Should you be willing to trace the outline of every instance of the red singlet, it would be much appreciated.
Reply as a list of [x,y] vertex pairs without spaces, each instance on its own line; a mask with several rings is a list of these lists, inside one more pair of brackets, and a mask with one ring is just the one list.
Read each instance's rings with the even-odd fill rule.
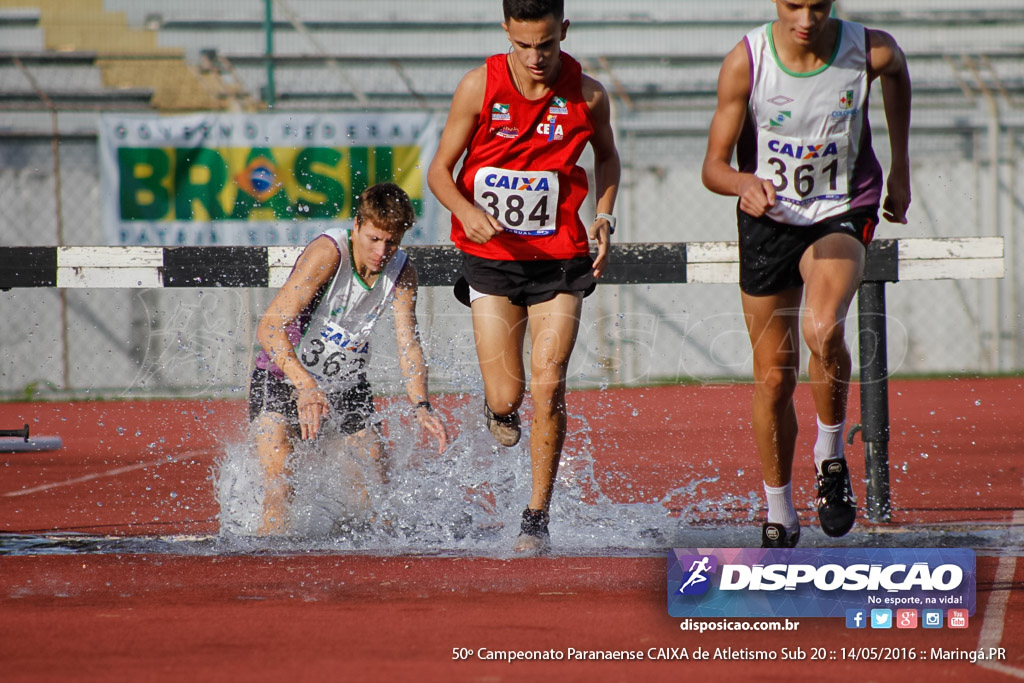
[[463,167],[455,183],[467,199],[497,218],[505,230],[481,246],[467,238],[460,222],[453,215],[451,239],[462,252],[493,260],[568,259],[587,255],[589,251],[586,229],[578,214],[588,190],[586,172],[576,163],[594,131],[589,109],[582,95],[582,69],[577,60],[561,52],[561,72],[550,93],[537,100],[526,99],[515,87],[505,54],[494,55],[487,60],[486,90],[476,130],[469,144]]

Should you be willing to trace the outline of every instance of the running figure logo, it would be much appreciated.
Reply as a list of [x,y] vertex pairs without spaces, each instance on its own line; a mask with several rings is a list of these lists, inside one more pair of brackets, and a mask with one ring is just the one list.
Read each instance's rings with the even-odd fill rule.
[[688,574],[679,589],[679,593],[683,595],[704,595],[710,586],[709,574],[714,573],[717,569],[717,557],[710,555],[695,555],[680,558],[680,565],[685,566],[689,565]]

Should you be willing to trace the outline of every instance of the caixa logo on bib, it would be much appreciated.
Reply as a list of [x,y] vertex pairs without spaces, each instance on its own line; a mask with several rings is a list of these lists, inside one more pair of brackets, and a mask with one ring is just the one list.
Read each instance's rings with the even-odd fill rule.
[[485,176],[484,180],[484,184],[488,187],[511,190],[515,190],[521,192],[546,192],[550,190],[550,185],[547,178],[527,175],[521,175],[505,173],[490,173]]
[[962,608],[974,614],[976,582],[975,555],[971,549],[879,549],[810,548],[801,549],[675,549],[668,553],[668,612],[673,617],[844,617],[849,608]]
[[768,140],[768,149],[775,153],[792,158],[803,160],[817,158],[821,158],[838,155],[839,151],[837,144],[834,142],[815,144],[794,144],[774,139]]

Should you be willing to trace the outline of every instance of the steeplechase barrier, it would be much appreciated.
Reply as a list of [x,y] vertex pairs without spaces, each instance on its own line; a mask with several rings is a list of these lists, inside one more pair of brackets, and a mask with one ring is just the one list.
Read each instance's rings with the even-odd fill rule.
[[[866,515],[873,522],[890,521],[888,374],[885,283],[918,280],[1003,278],[1005,270],[1003,237],[976,237],[972,238],[917,238],[876,240],[869,246],[864,278],[858,294],[858,306],[861,424],[849,432],[850,443],[858,430],[864,443],[867,480]],[[189,288],[208,287],[275,288],[283,285],[302,247],[0,247],[0,290],[19,288]],[[602,278],[603,284],[737,283],[739,274],[737,242],[691,242],[687,243],[628,243],[612,245],[611,262]],[[462,255],[451,246],[409,246],[405,248],[417,266],[421,286],[445,286],[454,283]]]

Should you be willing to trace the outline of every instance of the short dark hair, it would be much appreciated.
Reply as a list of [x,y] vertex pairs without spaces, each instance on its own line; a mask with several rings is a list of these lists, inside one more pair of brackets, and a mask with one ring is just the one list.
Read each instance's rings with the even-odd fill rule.
[[564,17],[564,0],[503,0],[503,8],[505,21],[512,19],[523,21],[528,20],[539,20],[551,15],[561,21]]
[[402,234],[413,226],[415,219],[415,213],[410,199],[405,191],[395,183],[381,183],[368,188],[359,195],[354,214],[355,220],[372,222],[375,227],[390,233],[398,235]]

